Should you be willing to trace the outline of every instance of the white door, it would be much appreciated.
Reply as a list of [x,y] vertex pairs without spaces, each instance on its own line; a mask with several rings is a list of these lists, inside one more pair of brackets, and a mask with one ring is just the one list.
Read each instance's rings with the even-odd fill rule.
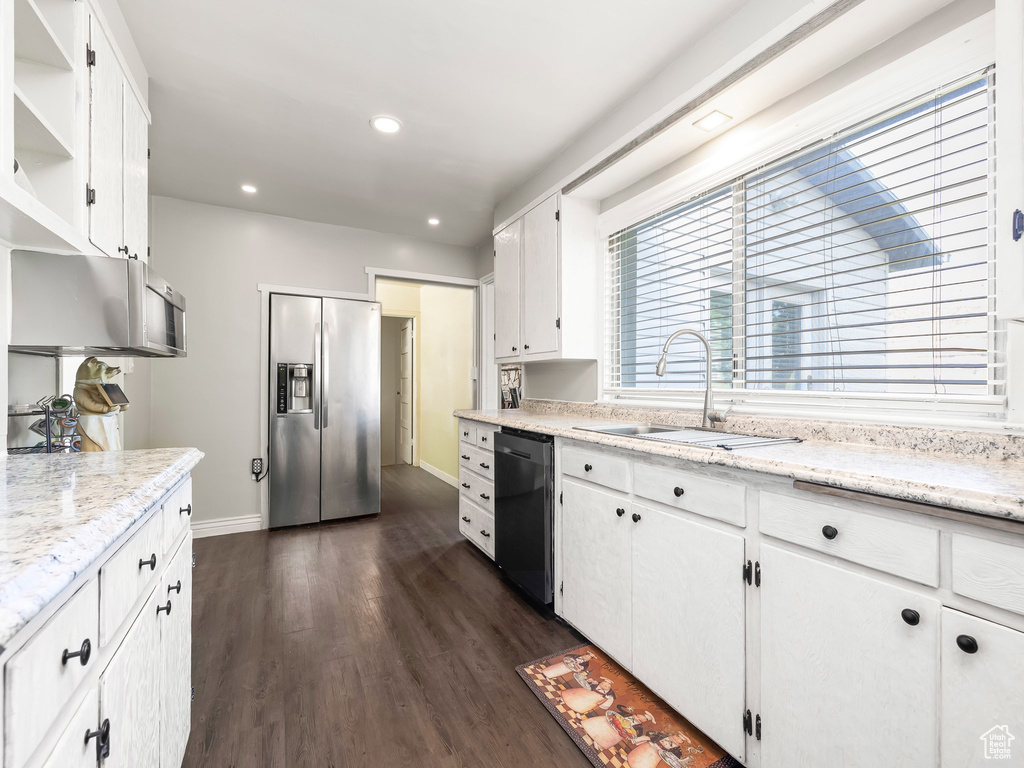
[[517,359],[521,356],[520,339],[520,327],[521,235],[522,219],[511,224],[496,235],[494,241],[495,329],[495,359]]
[[523,236],[523,351],[526,356],[558,352],[559,328],[557,328],[559,287],[558,282],[558,195],[553,195],[524,215]]
[[89,67],[91,96],[90,101],[90,144],[89,185],[95,195],[95,201],[88,206],[89,216],[89,233],[91,242],[109,256],[123,256],[123,201],[124,197],[123,180],[123,99],[124,81],[118,61],[102,27],[94,17],[90,17],[90,46],[95,55],[96,65]]
[[157,614],[157,607],[165,607],[167,602],[166,593],[157,585],[100,679],[100,721],[110,719],[110,755],[102,761],[103,768],[135,768],[159,765],[161,700],[160,696],[161,666],[157,657],[159,650],[159,634],[158,621],[165,613]]
[[129,86],[125,83],[123,97],[123,144],[124,234],[123,241],[128,250],[128,257],[147,261],[148,222],[148,122],[141,104]]
[[745,709],[745,583],[740,577],[744,553],[744,537],[685,519],[676,514],[635,505],[632,512],[641,518],[632,525],[632,672],[674,708],[738,759],[744,759],[745,736],[740,715]]
[[[89,690],[84,701],[70,721],[53,751],[42,768],[97,768],[97,732],[100,728],[98,696],[97,689],[93,686]],[[92,735],[87,741],[83,736],[87,733]]]
[[400,425],[399,456],[400,462],[410,464],[414,463],[414,418],[413,414],[414,404],[414,323],[412,319],[405,319],[401,326],[400,339]]
[[562,609],[564,618],[627,669],[631,666],[631,569],[630,540],[632,527],[630,502],[616,496],[595,490],[570,480],[562,480]]
[[951,609],[943,609],[941,640],[942,687],[941,696],[941,742],[942,768],[970,768],[993,765],[1024,766],[1024,634]]
[[763,546],[760,551],[762,768],[791,768],[795,766],[842,766],[846,768],[874,768],[885,766],[932,766],[937,764],[938,649],[940,602],[878,580],[771,546]]
[[192,542],[191,531],[185,538],[168,566],[159,597],[170,601],[172,611],[159,615],[160,649],[159,657],[162,662],[160,695],[161,703],[160,726],[160,766],[180,767],[183,759],[190,730],[191,702],[191,674]]

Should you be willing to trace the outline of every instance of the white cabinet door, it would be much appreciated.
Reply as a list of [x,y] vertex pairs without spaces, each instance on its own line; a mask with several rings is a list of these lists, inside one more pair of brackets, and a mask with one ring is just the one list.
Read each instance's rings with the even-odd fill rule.
[[943,609],[941,643],[942,684],[941,697],[941,742],[942,768],[968,768],[992,765],[1019,766],[1024,764],[1024,634],[951,609]]
[[740,577],[745,548],[743,537],[688,520],[673,514],[634,504],[633,513],[641,518],[632,524],[632,672],[657,694],[739,760],[744,759],[745,739],[741,716],[745,706],[745,583]]
[[940,602],[876,579],[833,566],[771,546],[761,546],[761,664],[762,768],[790,768],[794,766],[842,766],[846,768],[875,768],[879,766],[933,766],[937,764],[938,649]]
[[166,606],[166,596],[158,586],[152,593],[100,679],[100,720],[110,719],[110,755],[102,762],[103,768],[136,768],[159,765],[160,680],[158,615],[157,608]]
[[[89,689],[85,699],[68,724],[65,731],[47,760],[42,768],[97,768],[97,733],[100,724],[99,715],[98,693],[94,686]],[[88,741],[83,737],[87,734],[92,734]]]
[[495,301],[495,359],[516,359],[521,355],[520,334],[520,316],[521,242],[522,220],[517,220],[496,235],[494,243],[495,260],[494,269]]
[[124,255],[117,250],[123,247],[123,127],[123,100],[124,80],[118,61],[102,27],[95,17],[90,17],[90,47],[95,56],[95,64],[89,68],[91,96],[90,101],[90,148],[89,185],[95,195],[95,200],[89,206],[89,234],[91,242],[109,256]]
[[556,325],[559,310],[558,251],[558,195],[553,195],[527,213],[523,219],[523,350],[525,355],[549,355],[558,351],[559,334]]
[[124,87],[123,133],[124,155],[123,159],[124,219],[124,244],[128,249],[128,257],[147,260],[148,226],[148,123],[143,107],[126,83]]
[[188,533],[169,565],[162,584],[161,599],[169,599],[172,608],[169,614],[161,613],[159,621],[161,671],[160,768],[179,768],[182,762],[190,730],[191,676],[192,534]]
[[631,664],[631,572],[630,540],[632,527],[630,502],[620,497],[594,490],[570,480],[562,480],[562,608],[564,618],[627,669]]

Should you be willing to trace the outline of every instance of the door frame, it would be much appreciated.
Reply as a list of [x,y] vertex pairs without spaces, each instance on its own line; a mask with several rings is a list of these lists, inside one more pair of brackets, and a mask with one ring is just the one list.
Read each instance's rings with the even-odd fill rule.
[[[420,319],[420,311],[408,310],[401,310],[389,312],[382,309],[382,317],[391,317],[411,320],[413,337],[412,394],[412,444],[413,448],[412,459],[412,466],[418,467],[420,455],[419,450],[420,443],[419,438],[419,393],[418,370],[420,354],[419,347],[420,340],[418,331]],[[396,451],[400,451],[400,442],[396,447]]]

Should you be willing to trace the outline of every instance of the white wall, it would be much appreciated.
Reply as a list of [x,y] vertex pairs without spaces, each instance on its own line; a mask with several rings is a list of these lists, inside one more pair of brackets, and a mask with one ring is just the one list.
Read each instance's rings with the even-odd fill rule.
[[265,455],[266,435],[260,435],[260,306],[259,283],[353,292],[367,291],[366,266],[474,278],[476,274],[476,252],[470,249],[346,227],[320,224],[158,197],[152,203],[152,267],[187,296],[188,358],[152,362],[152,446],[195,446],[207,454],[194,473],[195,521],[259,514],[260,494],[249,474],[250,458]]

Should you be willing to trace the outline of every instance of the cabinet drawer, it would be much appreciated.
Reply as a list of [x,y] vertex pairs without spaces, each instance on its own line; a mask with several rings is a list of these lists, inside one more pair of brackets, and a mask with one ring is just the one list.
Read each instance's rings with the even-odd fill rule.
[[143,525],[100,569],[100,644],[105,645],[110,642],[127,617],[140,596],[151,588],[153,581],[165,558],[162,542],[161,514],[157,513],[149,518]]
[[462,469],[468,469],[488,479],[493,479],[493,454],[474,446],[469,446],[460,442],[459,448],[460,454],[460,473]]
[[744,527],[746,523],[746,512],[745,508],[746,490],[744,486],[672,469],[636,463],[634,467],[635,494],[676,508]]
[[493,559],[494,555],[494,539],[493,535],[494,527],[493,516],[473,503],[463,498],[460,502],[460,532],[467,538],[483,550]]
[[42,768],[96,768],[97,762],[96,736],[86,742],[83,734],[99,730],[99,706],[97,689],[92,687],[81,705],[70,721],[50,756],[44,764]]
[[591,482],[626,493],[630,493],[631,487],[630,463],[627,459],[581,449],[565,447],[561,453],[561,472]]
[[465,442],[471,445],[475,445],[477,441],[477,424],[475,423],[464,420],[460,420],[459,427],[459,438],[461,442]]
[[760,493],[760,527],[761,533],[933,587],[938,585],[939,569],[939,530],[861,512],[821,504],[812,500],[766,492]]
[[493,515],[494,509],[494,490],[493,481],[479,476],[475,476],[470,472],[463,470],[460,474],[460,490],[463,497],[467,500],[481,507]]
[[493,452],[494,444],[494,434],[498,429],[492,425],[488,424],[478,424],[476,431],[476,443],[480,448],[489,452]]
[[960,595],[1020,614],[1024,614],[1024,547],[989,540],[962,534],[953,534],[952,539],[952,591]]
[[159,554],[165,555],[169,554],[174,543],[178,538],[183,530],[189,527],[192,513],[192,478],[188,478],[167,496],[163,503],[162,516],[162,540]]
[[[51,727],[55,718],[97,661],[100,652],[97,637],[100,586],[94,578],[79,590],[5,665],[5,731],[6,767],[21,768]],[[78,657],[66,658],[65,653],[81,653]]]

